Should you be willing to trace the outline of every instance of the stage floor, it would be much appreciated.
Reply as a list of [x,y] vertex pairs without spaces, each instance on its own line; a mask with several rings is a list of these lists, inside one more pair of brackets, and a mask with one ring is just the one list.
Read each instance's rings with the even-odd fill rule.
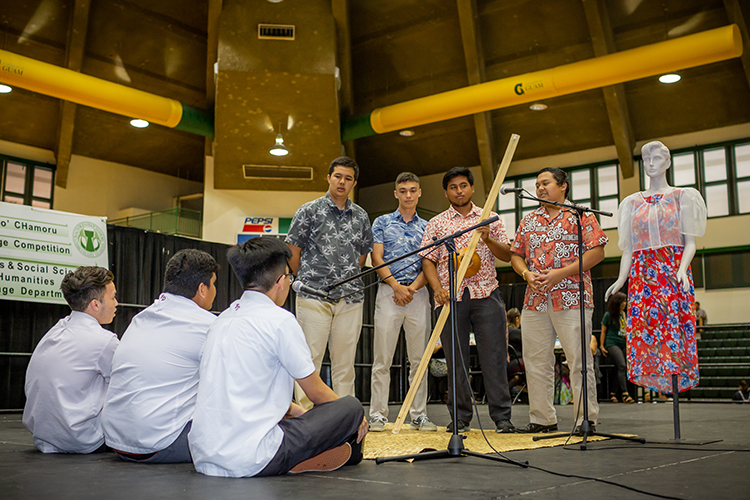
[[[229,479],[207,477],[197,473],[191,465],[142,465],[123,462],[112,454],[80,456],[45,455],[37,451],[18,414],[0,415],[0,496],[3,500],[20,499],[78,499],[99,498],[108,500],[197,499],[370,499],[488,499],[492,498],[559,499],[596,499],[647,498],[639,493],[588,479],[562,477],[538,470],[469,457],[409,463],[395,462],[378,465],[372,460],[330,473],[312,473],[271,478]],[[644,445],[616,440],[591,442],[585,452],[577,445],[510,452],[507,457],[558,473],[602,479],[660,495],[685,499],[750,498],[750,405],[685,403],[681,405],[682,437],[687,440],[722,439],[717,443],[702,445],[655,444],[673,438],[672,402],[629,405],[602,403],[597,430],[602,432],[636,434],[649,441]],[[429,405],[429,417],[440,426],[448,423],[448,414],[444,405]],[[572,406],[557,407],[561,430],[569,431],[572,426]],[[528,406],[515,405],[513,423],[520,428],[528,423]],[[481,422],[495,432],[485,406],[479,406]],[[398,407],[391,407],[391,421],[398,414]],[[475,417],[471,428],[479,428]]]

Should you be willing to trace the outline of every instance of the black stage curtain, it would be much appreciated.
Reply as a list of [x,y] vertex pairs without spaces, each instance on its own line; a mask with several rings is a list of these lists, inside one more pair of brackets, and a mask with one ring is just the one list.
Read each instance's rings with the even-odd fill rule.
[[[133,316],[156,299],[163,288],[163,274],[167,261],[179,250],[189,248],[204,250],[213,256],[221,266],[216,282],[217,294],[213,308],[218,314],[241,295],[242,289],[226,260],[227,245],[145,231],[139,229],[108,225],[110,268],[115,275],[115,284],[120,304],[114,322],[106,327],[121,337]],[[0,410],[22,409],[25,403],[24,387],[25,373],[31,352],[42,337],[59,319],[69,314],[68,306],[0,300]],[[369,403],[373,339],[374,335],[373,322],[377,286],[370,286],[365,291],[363,326],[355,362],[356,381],[355,386],[356,395],[362,402]],[[405,342],[402,335],[396,350],[391,376],[391,401],[402,401],[408,389],[408,366]],[[603,298],[606,289],[614,282],[613,278],[593,279],[595,304],[594,325],[595,331],[605,310]],[[522,309],[526,284],[499,285],[507,309],[514,307]],[[326,354],[321,375],[325,381],[330,377],[329,358]],[[373,273],[365,278],[365,285],[376,283],[377,276]],[[294,297],[292,293],[284,307],[294,311]]]
[[[115,275],[115,284],[120,305],[113,324],[105,326],[121,337],[134,315],[154,301],[162,290],[164,269],[169,258],[181,249],[194,248],[206,251],[214,257],[221,266],[216,282],[217,294],[213,307],[216,312],[223,310],[234,300],[240,296],[242,290],[226,259],[227,245],[145,231],[140,229],[108,225],[109,257],[109,267]],[[70,313],[68,306],[16,301],[0,300],[0,352],[4,353],[0,358],[0,409],[22,409],[25,403],[24,386],[26,368],[32,351],[44,334],[58,321]]]

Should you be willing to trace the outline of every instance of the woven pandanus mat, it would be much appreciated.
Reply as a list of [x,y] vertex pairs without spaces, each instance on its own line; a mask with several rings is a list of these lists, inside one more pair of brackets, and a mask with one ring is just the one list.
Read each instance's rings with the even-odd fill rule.
[[[394,423],[386,423],[384,432],[369,432],[366,437],[363,452],[364,459],[374,459],[378,457],[387,457],[418,453],[426,449],[442,450],[446,449],[451,435],[445,431],[445,427],[438,427],[438,432],[421,432],[411,429],[408,424],[403,425],[398,435],[393,433]],[[567,436],[558,438],[533,441],[533,436],[542,434],[523,434],[519,433],[505,434],[497,434],[493,425],[485,431],[486,437],[495,449],[501,452],[559,446],[565,444]],[[465,434],[464,446],[469,450],[480,453],[492,453],[493,451],[488,445],[479,429],[472,429]],[[580,442],[582,438],[574,435],[567,444],[574,444]],[[598,436],[588,437],[588,442],[604,440],[608,438]]]

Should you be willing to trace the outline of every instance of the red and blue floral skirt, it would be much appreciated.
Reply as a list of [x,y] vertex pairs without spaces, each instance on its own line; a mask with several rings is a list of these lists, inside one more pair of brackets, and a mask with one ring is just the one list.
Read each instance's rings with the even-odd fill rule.
[[628,376],[633,383],[662,393],[672,393],[672,375],[676,374],[680,393],[698,385],[699,380],[698,361],[695,331],[696,321],[694,310],[694,291],[692,273],[688,267],[689,290],[685,293],[676,279],[684,247],[671,246],[634,252],[629,278],[627,326],[627,341]]

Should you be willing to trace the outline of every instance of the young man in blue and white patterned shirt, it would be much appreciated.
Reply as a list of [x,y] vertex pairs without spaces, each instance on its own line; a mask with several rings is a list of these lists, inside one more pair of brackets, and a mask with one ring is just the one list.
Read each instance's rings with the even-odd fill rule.
[[[401,327],[405,332],[410,366],[409,381],[413,380],[425,348],[430,325],[429,297],[419,255],[415,254],[377,271],[383,282],[379,286],[376,301],[374,320],[374,353],[371,384],[370,420],[370,431],[383,431],[388,415],[388,400],[390,384],[390,370]],[[373,222],[373,239],[372,264],[377,266],[419,248],[427,222],[416,214],[416,208],[421,192],[418,176],[410,172],[403,172],[396,178],[394,195],[398,202],[398,209],[392,213],[380,216]],[[426,416],[427,384],[424,378],[410,408],[411,427],[423,431],[437,431],[436,426]]]
[[[357,181],[359,168],[353,160],[347,157],[339,157],[330,164],[328,177],[329,188],[326,195],[300,206],[293,219],[285,241],[293,253],[288,265],[304,284],[319,289],[359,273],[372,247],[372,233],[367,212],[347,198]],[[296,316],[305,334],[315,367],[319,373],[327,344],[331,355],[331,375],[333,390],[340,396],[355,395],[354,387],[355,377],[354,362],[361,329],[364,294],[362,279],[357,279],[334,289],[328,295],[328,299],[322,299],[300,292],[297,297]],[[298,389],[297,400],[306,409],[312,405]]]

